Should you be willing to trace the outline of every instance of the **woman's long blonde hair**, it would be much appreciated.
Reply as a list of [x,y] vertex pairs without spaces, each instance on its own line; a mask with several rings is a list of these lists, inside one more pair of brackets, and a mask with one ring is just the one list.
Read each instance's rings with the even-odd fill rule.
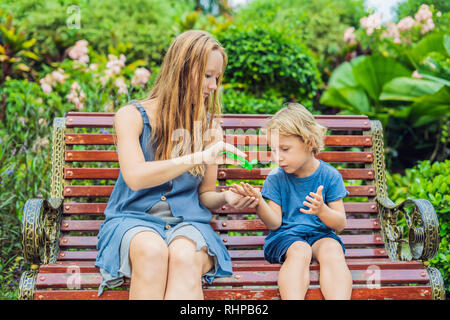
[[[212,137],[204,135],[212,125],[214,117],[221,114],[218,91],[214,90],[214,95],[205,99],[203,93],[203,83],[209,54],[214,50],[218,50],[223,56],[223,68],[217,81],[217,87],[219,89],[227,62],[227,56],[223,47],[208,32],[197,30],[191,30],[178,35],[169,47],[154,85],[147,99],[156,99],[156,112],[158,119],[153,123],[151,140],[155,150],[155,160],[166,160],[200,151],[202,151]],[[200,164],[189,171],[192,175],[203,177],[205,172],[205,165]],[[177,142],[181,138],[182,142]]]

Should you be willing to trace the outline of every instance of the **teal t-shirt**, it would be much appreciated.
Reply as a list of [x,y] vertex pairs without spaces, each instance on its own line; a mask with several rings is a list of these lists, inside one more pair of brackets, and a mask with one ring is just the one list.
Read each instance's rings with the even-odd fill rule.
[[328,227],[315,215],[306,214],[299,211],[302,208],[309,211],[310,208],[303,204],[310,192],[316,192],[319,186],[323,185],[322,195],[325,204],[336,201],[350,194],[346,189],[341,175],[338,170],[331,165],[319,159],[320,165],[314,173],[306,177],[299,177],[288,173],[279,167],[271,171],[265,181],[261,193],[264,198],[271,200],[281,206],[282,212],[282,223],[279,229],[275,230],[271,230],[265,240],[267,246],[270,242],[283,235],[283,232],[297,230],[303,233],[310,231],[327,233],[335,231]]

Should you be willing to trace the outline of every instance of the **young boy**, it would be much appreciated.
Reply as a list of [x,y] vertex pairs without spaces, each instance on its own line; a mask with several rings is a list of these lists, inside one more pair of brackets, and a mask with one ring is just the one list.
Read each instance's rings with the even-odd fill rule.
[[[325,299],[350,299],[352,288],[351,274],[345,261],[345,248],[340,238],[334,231],[342,231],[346,225],[346,215],[342,199],[349,194],[337,169],[315,157],[323,147],[326,129],[318,124],[308,110],[301,105],[291,103],[276,113],[263,128],[275,159],[279,167],[271,171],[265,181],[261,192],[247,184],[235,185],[230,189],[234,192],[259,199],[259,203],[256,209],[257,214],[270,231],[265,240],[264,251],[265,259],[271,263],[282,263],[279,273],[278,282],[281,299],[304,299],[310,283],[310,273],[309,266],[313,256],[320,264],[320,283],[321,291]],[[263,199],[268,199],[267,204]]]

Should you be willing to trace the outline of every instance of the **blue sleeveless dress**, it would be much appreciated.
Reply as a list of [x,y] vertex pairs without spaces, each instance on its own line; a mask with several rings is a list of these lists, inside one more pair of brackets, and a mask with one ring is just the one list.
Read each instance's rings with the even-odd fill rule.
[[[105,219],[99,230],[97,247],[98,253],[95,263],[96,267],[102,268],[115,277],[119,276],[120,260],[120,247],[123,235],[133,227],[145,226],[156,230],[165,241],[165,231],[166,223],[163,219],[147,213],[158,201],[167,201],[174,217],[178,217],[184,222],[188,222],[198,229],[203,236],[208,247],[208,251],[215,255],[217,261],[216,274],[208,275],[204,278],[211,284],[215,277],[227,277],[232,275],[232,268],[231,259],[227,250],[217,233],[212,228],[209,223],[212,217],[211,212],[199,201],[198,188],[202,180],[192,175],[187,171],[176,178],[163,184],[153,187],[134,191],[127,186],[120,172],[104,213]],[[149,144],[151,137],[151,126],[145,110],[139,103],[135,103],[143,118],[143,129],[139,140],[146,161],[155,161],[155,150]]]

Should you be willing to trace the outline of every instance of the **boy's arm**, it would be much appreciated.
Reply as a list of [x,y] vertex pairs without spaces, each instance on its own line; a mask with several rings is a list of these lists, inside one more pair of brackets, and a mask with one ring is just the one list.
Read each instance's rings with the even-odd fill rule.
[[275,202],[270,199],[267,204],[258,188],[254,188],[247,183],[241,182],[241,185],[234,184],[231,188],[231,191],[243,195],[250,196],[254,197],[259,200],[258,204],[256,208],[256,212],[265,225],[271,230],[276,230],[281,226],[282,220],[282,213],[281,206]]
[[281,208],[278,204],[271,200],[269,200],[267,204],[261,195],[258,206],[256,208],[256,212],[265,225],[271,230],[276,230],[281,226],[282,220],[282,212]]
[[346,215],[343,200],[341,199],[325,204],[323,200],[322,192],[324,187],[321,184],[318,188],[316,193],[312,192],[305,198],[303,204],[309,207],[311,209],[307,210],[300,208],[300,212],[308,214],[317,215],[319,218],[326,226],[339,232],[345,228],[346,224]]
[[323,204],[322,210],[317,215],[324,224],[330,228],[335,230],[340,233],[346,226],[346,215],[344,207],[344,204],[342,199],[326,204]]

